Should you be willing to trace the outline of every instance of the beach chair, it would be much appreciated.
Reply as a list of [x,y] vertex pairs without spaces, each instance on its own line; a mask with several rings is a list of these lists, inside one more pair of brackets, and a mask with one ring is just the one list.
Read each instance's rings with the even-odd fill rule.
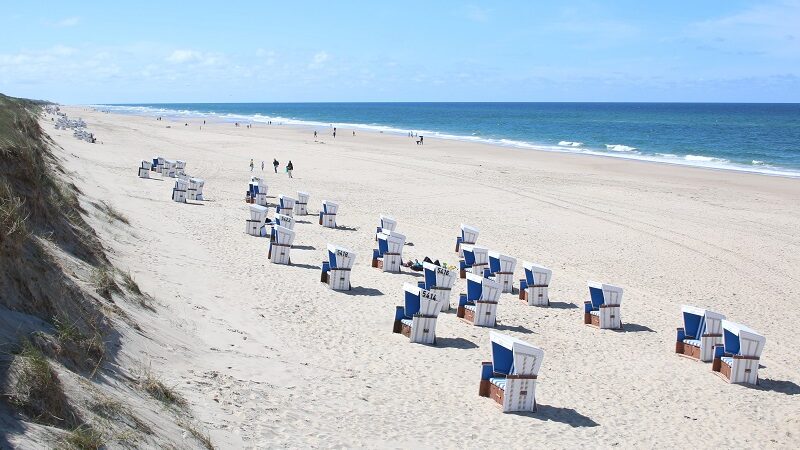
[[722,321],[726,316],[716,312],[692,306],[681,305],[684,326],[677,329],[677,337],[675,351],[680,355],[705,362],[713,361],[714,351],[714,346],[722,343]]
[[151,170],[160,174],[162,173],[162,169],[165,159],[165,158],[158,156],[154,158],[153,159],[151,169]]
[[203,201],[203,194],[204,180],[197,178],[188,178],[188,187],[187,194],[189,200]]
[[455,252],[460,254],[458,256],[463,258],[463,254],[461,250],[463,245],[474,245],[477,240],[479,232],[477,228],[461,223],[460,227],[461,231],[461,235],[456,240]]
[[249,206],[250,218],[246,222],[246,233],[253,236],[262,236],[262,229],[266,222],[268,212],[268,208],[260,205],[250,204]]
[[459,261],[459,270],[460,278],[465,279],[467,272],[483,276],[485,269],[489,267],[488,254],[488,249],[471,245],[463,244],[461,247],[463,255],[463,259]]
[[622,329],[622,325],[620,313],[620,305],[622,298],[623,288],[607,284],[594,282],[589,281],[588,285],[590,296],[590,300],[585,302],[584,307],[584,324],[595,326],[602,329]]
[[535,395],[535,391],[538,374],[543,360],[544,351],[522,340],[498,332],[490,331],[492,362],[482,362],[481,380],[479,388],[479,396],[488,397],[496,402],[503,412],[535,412],[537,407]]
[[162,167],[162,176],[175,178],[177,176],[176,171],[176,161],[172,160],[164,160],[164,163]]
[[764,348],[766,339],[763,335],[743,325],[725,320],[721,321],[723,333],[723,343],[714,346],[714,358],[712,362],[712,371],[730,383],[758,384],[758,372],[761,354]]
[[252,203],[266,207],[268,204],[267,202],[268,186],[264,180],[258,177],[252,177],[250,182],[248,185],[248,191],[246,195],[246,203]]
[[402,259],[402,253],[405,243],[406,237],[399,233],[385,229],[381,232],[377,233],[376,237],[378,244],[378,248],[373,250],[372,267],[378,268],[385,272],[399,273],[401,271]]
[[489,258],[488,273],[484,273],[496,281],[501,285],[501,291],[504,293],[509,293],[513,292],[513,278],[517,260],[510,256],[502,254],[498,252],[488,251],[488,258]]
[[152,167],[152,163],[150,161],[146,160],[142,160],[140,166],[138,170],[138,176],[141,178],[150,178],[150,172]]
[[393,332],[409,337],[411,343],[435,344],[436,340],[435,332],[436,322],[441,306],[436,293],[419,287],[409,283],[404,283],[404,306],[397,306],[395,316]]
[[174,187],[172,193],[172,200],[176,202],[180,202],[185,203],[187,200],[187,195],[188,183],[184,180],[176,179]]
[[290,251],[296,233],[292,230],[278,225],[272,225],[268,256],[271,262],[278,264],[291,264],[290,257]]
[[446,311],[450,309],[450,296],[452,288],[456,278],[456,272],[427,262],[423,262],[423,270],[424,276],[423,281],[418,282],[418,286],[429,291],[435,292],[441,305],[442,311]]
[[176,163],[175,167],[176,175],[183,175],[185,174],[186,162],[181,160],[176,160],[175,163]]
[[322,269],[321,282],[326,283],[332,290],[351,290],[350,273],[353,265],[355,261],[356,253],[342,247],[336,246],[332,244],[327,244],[328,260],[322,262]]
[[[376,235],[383,230],[395,231],[396,229],[397,221],[393,218],[388,216],[380,215],[379,224],[376,229]],[[377,240],[377,235],[376,238]]]
[[294,230],[295,221],[293,217],[287,215],[281,214],[276,214],[274,220],[276,225],[293,230]]
[[338,204],[331,202],[332,201],[323,200],[322,205],[322,209],[319,213],[319,224],[325,227],[332,228],[336,228],[336,217],[338,210]]
[[295,202],[294,209],[296,215],[304,216],[308,214],[307,210],[307,206],[309,198],[309,194],[305,192],[297,191],[297,201]]
[[279,201],[276,207],[276,213],[278,213],[289,216],[293,216],[294,212],[294,208],[296,201],[295,199],[288,196],[283,195],[279,195]]
[[539,265],[523,261],[523,267],[525,275],[525,279],[520,280],[519,299],[526,301],[531,306],[550,306],[548,290],[552,275],[552,270]]
[[471,273],[467,273],[467,293],[459,295],[459,303],[457,311],[457,317],[461,318],[467,322],[477,326],[494,327],[496,324],[496,314],[499,296],[501,292],[501,288],[500,284],[493,280]]

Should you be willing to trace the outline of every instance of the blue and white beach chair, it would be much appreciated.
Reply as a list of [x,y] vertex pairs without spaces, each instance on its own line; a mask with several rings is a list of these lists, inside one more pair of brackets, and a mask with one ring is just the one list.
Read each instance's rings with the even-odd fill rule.
[[731,383],[758,384],[758,372],[761,356],[767,339],[759,333],[743,325],[722,319],[723,343],[715,346],[714,357],[712,364],[712,371]]
[[188,184],[187,195],[189,200],[202,201],[204,200],[203,196],[204,180],[199,178],[188,178]]
[[496,324],[496,316],[498,301],[501,291],[501,286],[495,281],[476,274],[467,273],[467,293],[459,295],[459,303],[457,313],[457,317],[461,318],[469,323],[477,326],[494,327]]
[[294,208],[296,201],[295,199],[288,196],[283,195],[279,195],[278,202],[276,209],[276,213],[278,213],[289,216],[293,216],[294,212]]
[[291,264],[290,257],[290,251],[296,233],[292,230],[278,225],[273,225],[271,231],[268,257],[271,262],[279,264]]
[[488,249],[467,244],[461,245],[463,259],[459,261],[460,278],[466,278],[467,272],[483,276],[485,271],[489,266]]
[[252,203],[266,207],[268,205],[267,200],[268,186],[264,180],[258,177],[252,177],[248,186],[247,201],[248,203]]
[[459,254],[460,257],[464,257],[461,249],[463,245],[474,245],[478,239],[479,230],[476,228],[462,223],[460,226],[461,231],[461,235],[457,237],[455,249],[455,252]]
[[504,293],[509,293],[513,292],[513,277],[516,266],[516,258],[496,252],[490,251],[489,250],[488,255],[489,260],[488,273],[485,272],[486,275],[498,282],[501,286],[501,291]]
[[544,354],[543,350],[521,340],[507,335],[491,331],[490,336],[492,355],[492,362],[482,362],[481,380],[479,390],[479,396],[488,397],[496,401],[503,412],[536,411],[535,389]]
[[297,200],[294,207],[295,214],[299,216],[303,216],[308,214],[307,210],[307,206],[309,199],[310,195],[306,192],[298,191],[297,194]]
[[440,266],[427,262],[423,262],[424,281],[418,282],[418,286],[422,288],[436,293],[437,297],[441,304],[441,311],[446,311],[450,309],[450,296],[456,277],[456,272]]
[[138,176],[141,178],[150,178],[150,173],[152,166],[152,162],[147,160],[142,160],[140,166],[138,170]]
[[246,222],[246,233],[252,236],[261,236],[266,234],[262,230],[264,227],[267,219],[268,209],[264,206],[254,204],[250,204],[249,207],[250,218]]
[[523,261],[523,267],[525,275],[525,279],[520,280],[519,298],[528,302],[528,305],[535,306],[550,306],[548,290],[552,275],[552,270],[539,265]]
[[393,231],[384,228],[381,233],[377,233],[376,237],[378,244],[378,248],[373,250],[372,267],[378,268],[385,272],[390,272],[397,273],[401,271],[402,259],[402,253],[406,238],[403,234]]
[[351,290],[350,273],[353,265],[355,261],[356,253],[348,249],[331,244],[327,244],[328,260],[322,262],[322,269],[321,282],[326,283],[332,290]]
[[681,305],[684,326],[677,329],[676,353],[705,362],[712,361],[714,353],[714,346],[722,343],[722,321],[726,317],[719,313],[704,309],[686,305]]
[[404,283],[404,306],[397,306],[396,311],[393,332],[402,334],[408,337],[412,343],[435,344],[436,338],[435,332],[436,328],[436,321],[441,308],[440,302],[437,298],[437,292],[429,291],[409,283]]
[[322,209],[319,213],[319,224],[325,227],[332,228],[336,228],[336,216],[338,212],[338,204],[327,200],[323,200],[322,205]]
[[596,326],[602,329],[622,329],[622,325],[620,313],[620,307],[623,291],[621,287],[589,281],[588,284],[590,296],[590,300],[585,302],[584,307],[584,323],[589,325]]
[[165,159],[161,167],[162,171],[161,172],[162,176],[175,178],[177,176],[176,169],[176,165],[177,165],[176,161],[172,160]]
[[186,174],[185,170],[186,166],[186,162],[182,160],[176,160],[175,163],[175,168],[176,176],[182,175]]
[[180,202],[185,203],[187,200],[187,193],[188,185],[187,181],[180,179],[176,179],[174,187],[172,193],[172,200],[176,202]]

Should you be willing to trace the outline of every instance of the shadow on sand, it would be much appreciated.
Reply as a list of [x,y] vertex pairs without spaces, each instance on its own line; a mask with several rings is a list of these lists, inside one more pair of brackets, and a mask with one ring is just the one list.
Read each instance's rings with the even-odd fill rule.
[[436,346],[439,347],[448,348],[467,349],[478,348],[478,345],[473,342],[461,337],[454,338],[444,337],[436,338]]
[[524,412],[509,413],[524,416],[546,421],[551,421],[566,424],[574,428],[583,427],[596,427],[600,425],[590,418],[579,413],[574,409],[557,407],[546,405],[538,404],[536,412]]
[[338,291],[351,296],[379,296],[384,295],[383,292],[377,289],[373,288],[362,287],[358,286],[359,287],[352,287],[352,289],[348,291]]

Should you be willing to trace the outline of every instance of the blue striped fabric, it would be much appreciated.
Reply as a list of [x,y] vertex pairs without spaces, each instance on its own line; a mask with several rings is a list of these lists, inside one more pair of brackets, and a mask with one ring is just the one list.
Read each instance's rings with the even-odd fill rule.
[[402,318],[401,323],[410,327],[411,327],[413,322],[412,319],[403,319]]
[[474,312],[476,309],[475,305],[465,305],[464,308],[467,309],[468,309]]
[[504,390],[506,383],[506,378],[501,378],[491,377],[489,381],[493,384],[500,388]]
[[733,364],[734,358],[732,357],[727,357],[723,356],[722,358],[721,356],[721,361],[729,366],[732,366]]
[[696,339],[685,339],[683,340],[684,344],[687,344],[698,347],[698,349],[701,345],[701,341]]

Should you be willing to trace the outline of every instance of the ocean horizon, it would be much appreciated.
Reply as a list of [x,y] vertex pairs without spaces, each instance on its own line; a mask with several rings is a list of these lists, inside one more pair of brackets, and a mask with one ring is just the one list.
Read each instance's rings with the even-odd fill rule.
[[203,118],[233,122],[268,123],[314,127],[321,131],[333,126],[348,130],[365,130],[402,135],[412,132],[428,137],[475,142],[533,150],[587,154],[681,165],[792,177],[800,177],[800,103],[611,103],[577,102],[538,103],[522,102],[450,102],[446,103],[408,102],[334,103],[171,103],[95,104],[91,106],[125,114],[161,116],[169,118]]

